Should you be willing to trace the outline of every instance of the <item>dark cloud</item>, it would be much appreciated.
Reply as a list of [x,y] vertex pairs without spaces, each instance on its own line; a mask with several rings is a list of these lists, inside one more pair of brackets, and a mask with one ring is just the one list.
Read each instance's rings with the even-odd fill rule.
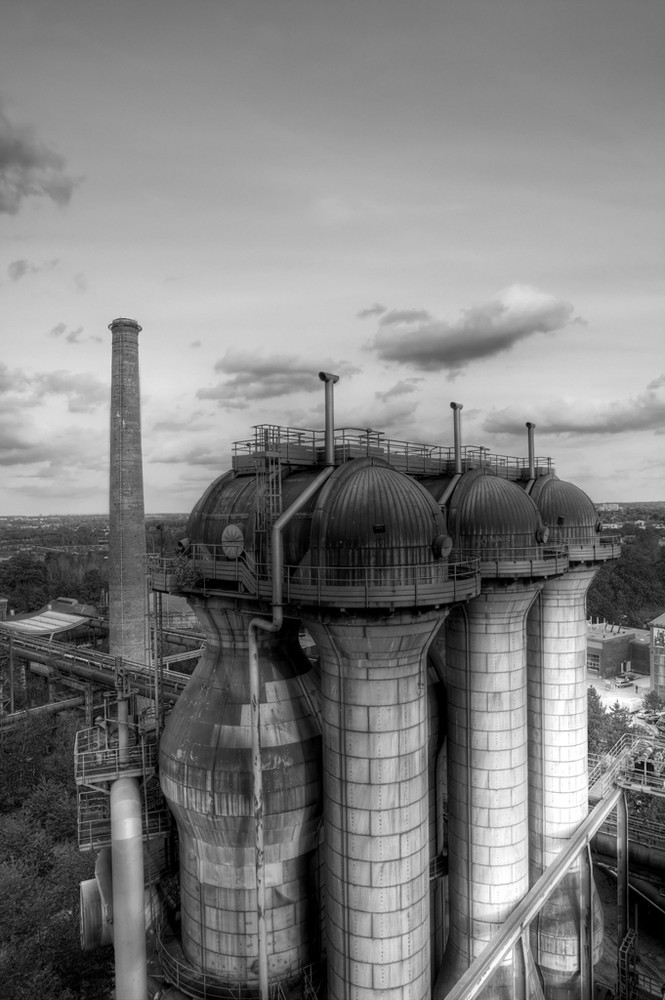
[[62,335],[66,331],[67,327],[65,323],[60,322],[53,327],[50,331],[50,334],[57,337]]
[[31,440],[22,429],[8,427],[3,425],[0,429],[0,466],[7,467],[29,464],[48,460],[50,457],[48,444],[43,441]]
[[43,264],[39,265],[31,263],[25,259],[22,259],[11,262],[8,266],[7,271],[9,277],[12,282],[18,281],[27,274],[34,274],[53,269],[58,263],[58,259],[54,259]]
[[28,407],[35,407],[46,401],[49,397],[60,396],[66,398],[68,411],[75,413],[84,413],[91,412],[108,400],[108,386],[86,373],[73,373],[63,370],[47,373],[29,374],[19,369],[10,369],[4,364],[0,362],[0,412],[6,415],[19,415]]
[[214,370],[230,377],[214,386],[199,390],[196,395],[200,399],[214,399],[223,409],[244,409],[259,400],[289,396],[297,392],[321,392],[321,383],[317,376],[320,370],[330,371],[345,377],[353,374],[359,370],[345,362],[335,362],[328,358],[318,360],[318,366],[309,357],[306,361],[295,355],[278,355],[264,356],[231,350],[214,365]]
[[0,213],[13,215],[19,211],[22,201],[28,197],[47,197],[60,206],[66,205],[69,201],[77,181],[67,174],[63,157],[34,136],[34,130],[27,126],[13,124],[0,106]]
[[[636,431],[652,431],[657,434],[665,434],[665,373],[648,384],[645,390],[634,398],[608,402],[595,406],[568,400],[550,400],[537,410],[530,411],[529,416],[542,432],[552,434],[614,435]],[[484,429],[491,433],[505,433],[524,434],[525,414],[517,414],[513,408],[492,412],[484,422]]]
[[388,308],[376,302],[374,305],[364,308],[357,313],[358,318],[362,319],[383,314],[387,311]]
[[105,469],[108,463],[107,448],[107,435],[101,431],[79,426],[67,427],[54,432],[40,424],[25,422],[24,415],[14,422],[3,421],[0,427],[0,466],[17,468],[41,466],[25,474],[30,478],[54,481],[73,478],[75,483],[80,470],[86,472]]
[[68,410],[73,413],[86,413],[91,412],[107,401],[109,393],[108,386],[87,374],[72,373],[64,370],[60,370],[50,373],[35,374],[32,381],[35,393],[39,396],[59,395],[66,397]]
[[464,310],[456,322],[450,323],[433,319],[423,310],[392,311],[381,319],[380,328],[371,347],[380,360],[405,364],[422,371],[447,371],[454,376],[473,361],[485,359],[506,351],[520,341],[539,333],[554,333],[572,322],[583,322],[575,317],[573,305],[529,286],[515,285],[504,290],[487,303]]
[[80,343],[81,337],[84,327],[81,326],[69,332],[66,337],[66,340],[71,343]]

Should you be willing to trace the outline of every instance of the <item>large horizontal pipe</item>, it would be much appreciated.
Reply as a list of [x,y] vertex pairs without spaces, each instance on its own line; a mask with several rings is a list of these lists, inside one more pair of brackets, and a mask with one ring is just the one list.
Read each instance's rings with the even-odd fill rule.
[[0,717],[0,728],[4,730],[12,728],[20,723],[33,717],[51,714],[56,714],[79,706],[83,704],[85,700],[83,696],[76,696],[27,709],[16,712]]
[[[20,658],[48,665],[56,669],[93,682],[99,685],[115,689],[116,683],[115,673],[111,670],[107,671],[76,660],[64,657],[60,654],[51,654],[41,651],[20,647],[15,643],[13,649],[14,655]],[[171,704],[175,702],[184,686],[189,679],[188,675],[180,675],[172,679],[174,683],[169,685],[169,671],[164,671],[162,697]],[[146,676],[145,680],[132,673],[131,685],[138,693],[146,697],[151,698],[154,692],[154,686],[151,678]]]

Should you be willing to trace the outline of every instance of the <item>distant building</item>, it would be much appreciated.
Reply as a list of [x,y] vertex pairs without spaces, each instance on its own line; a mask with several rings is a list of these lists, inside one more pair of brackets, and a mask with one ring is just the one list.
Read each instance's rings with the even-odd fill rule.
[[665,613],[650,621],[650,665],[651,689],[661,696],[665,698]]
[[[630,629],[604,622],[593,623],[587,622],[587,668],[598,672],[600,677],[613,677],[629,671],[647,676],[650,674],[650,634],[648,630]],[[663,652],[665,657],[665,646]]]

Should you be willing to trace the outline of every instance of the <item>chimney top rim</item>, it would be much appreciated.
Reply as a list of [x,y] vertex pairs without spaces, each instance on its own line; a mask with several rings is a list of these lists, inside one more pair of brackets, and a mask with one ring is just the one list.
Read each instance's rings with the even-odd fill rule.
[[117,328],[128,327],[134,329],[137,333],[141,332],[142,328],[136,320],[129,318],[120,317],[113,320],[108,329],[114,332]]

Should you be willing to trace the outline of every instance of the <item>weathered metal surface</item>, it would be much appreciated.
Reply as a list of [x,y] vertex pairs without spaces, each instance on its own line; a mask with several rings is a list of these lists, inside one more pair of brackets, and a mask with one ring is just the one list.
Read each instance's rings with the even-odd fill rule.
[[[188,686],[167,721],[160,748],[160,778],[163,791],[178,824],[180,844],[181,927],[184,952],[193,969],[233,987],[258,983],[258,946],[255,825],[252,780],[252,736],[248,665],[247,615],[226,607],[218,598],[194,602],[207,638],[206,650]],[[297,643],[297,629],[259,638],[260,702],[260,750],[263,784],[263,823],[265,862],[265,916],[268,940],[268,968],[271,983],[278,982],[318,958],[318,929],[311,881],[314,869],[317,832],[321,817],[320,733],[311,665]]]

